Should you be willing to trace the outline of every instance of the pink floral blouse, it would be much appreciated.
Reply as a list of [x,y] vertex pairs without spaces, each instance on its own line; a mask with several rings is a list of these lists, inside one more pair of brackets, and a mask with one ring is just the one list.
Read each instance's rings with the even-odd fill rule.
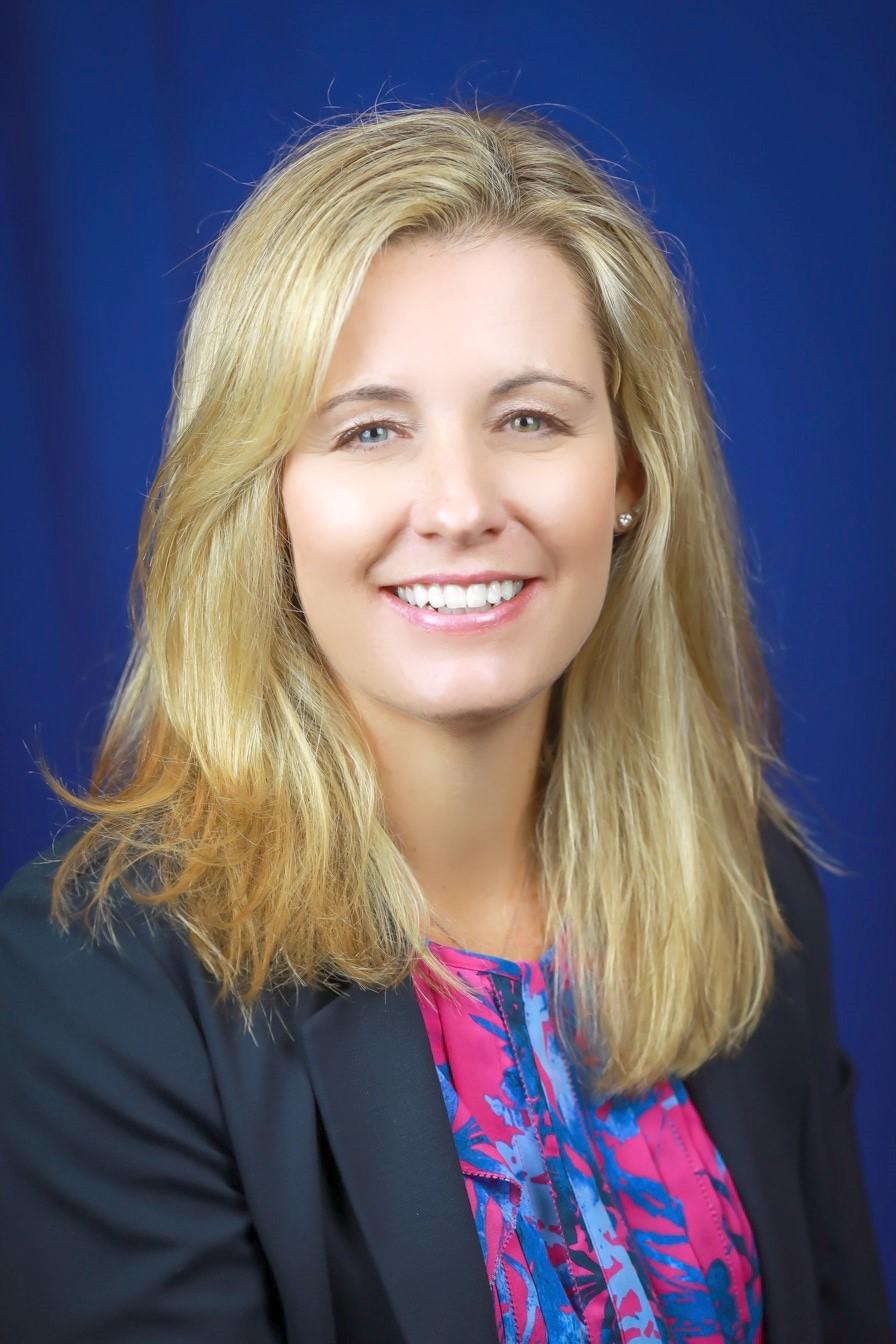
[[[762,1302],[758,1261],[751,1230],[730,1176],[679,1079],[673,1077],[634,1099],[612,1096],[589,1101],[570,1067],[552,1020],[549,991],[554,968],[553,947],[536,960],[518,962],[432,943],[432,950],[482,995],[479,1005],[453,1004],[436,990],[422,968],[414,972],[414,985],[428,1034],[493,1295],[498,1338],[508,1344],[639,1344],[643,1341],[762,1344]],[[571,995],[565,985],[563,1002],[571,1007]]]

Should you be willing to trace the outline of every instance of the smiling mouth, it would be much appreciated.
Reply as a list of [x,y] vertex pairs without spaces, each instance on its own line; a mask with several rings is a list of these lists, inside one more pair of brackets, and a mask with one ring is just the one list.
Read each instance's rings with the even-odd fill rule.
[[408,606],[421,610],[453,615],[490,611],[514,600],[530,580],[520,580],[497,581],[471,585],[436,584],[430,585],[416,584],[387,589]]
[[458,606],[450,604],[451,597],[456,595],[449,594],[449,605],[432,606],[428,602],[421,606],[408,601],[391,588],[383,586],[379,591],[380,595],[404,620],[423,630],[474,634],[478,631],[496,629],[512,623],[536,600],[542,584],[538,579],[510,581],[518,591],[512,591],[510,597],[505,599],[502,594],[499,601],[483,606]]

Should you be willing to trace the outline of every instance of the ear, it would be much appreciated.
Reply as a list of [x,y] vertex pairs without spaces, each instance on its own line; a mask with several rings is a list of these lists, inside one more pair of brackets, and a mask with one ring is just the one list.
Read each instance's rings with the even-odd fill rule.
[[632,507],[640,501],[644,493],[646,485],[646,474],[640,459],[630,447],[624,447],[622,451],[622,458],[617,475],[615,499],[615,515],[631,511]]

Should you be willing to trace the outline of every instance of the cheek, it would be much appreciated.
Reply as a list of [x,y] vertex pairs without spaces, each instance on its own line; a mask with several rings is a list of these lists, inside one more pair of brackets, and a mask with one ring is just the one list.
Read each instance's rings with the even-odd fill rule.
[[363,552],[364,538],[370,527],[371,511],[361,490],[341,488],[331,477],[325,483],[313,470],[313,462],[290,466],[284,472],[282,486],[283,513],[290,540],[297,577],[313,581],[315,569],[326,564],[332,576]]
[[547,533],[554,539],[558,556],[573,566],[578,561],[587,565],[598,563],[605,555],[608,563],[612,544],[615,500],[615,475],[591,466],[544,483],[544,489],[539,492],[538,514]]

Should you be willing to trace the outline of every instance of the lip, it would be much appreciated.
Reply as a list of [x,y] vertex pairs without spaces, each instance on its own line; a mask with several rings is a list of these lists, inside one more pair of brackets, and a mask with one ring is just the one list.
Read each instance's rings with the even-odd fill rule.
[[449,615],[441,615],[432,609],[415,607],[405,602],[387,588],[380,589],[380,595],[400,615],[412,624],[428,630],[455,633],[473,632],[495,628],[513,621],[525,611],[543,585],[539,579],[529,579],[515,597],[494,607]]
[[392,584],[384,585],[392,589],[399,587],[411,587],[418,583],[423,585],[442,584],[454,584],[465,587],[475,583],[511,580],[528,580],[535,576],[528,576],[522,573],[510,571],[484,571],[467,575],[440,573],[426,574],[413,579],[402,580]]

